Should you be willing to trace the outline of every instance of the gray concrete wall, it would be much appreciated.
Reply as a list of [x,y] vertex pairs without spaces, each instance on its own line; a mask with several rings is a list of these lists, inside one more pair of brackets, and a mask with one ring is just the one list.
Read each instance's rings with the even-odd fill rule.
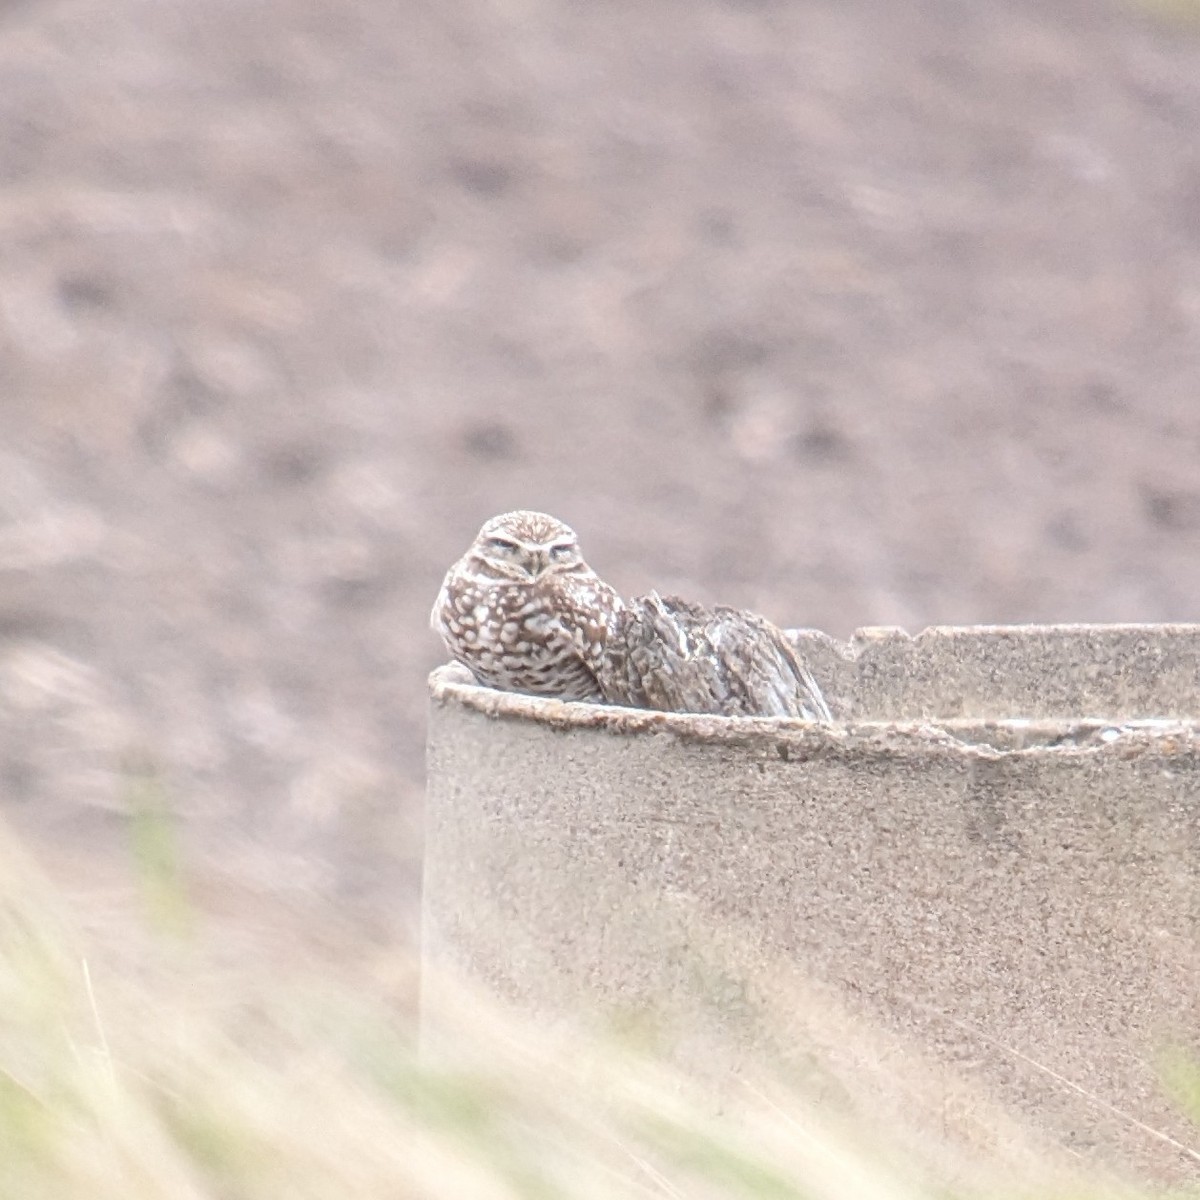
[[[1200,736],[1196,723],[1200,627],[958,629],[866,632],[849,645],[798,634],[833,701],[853,718],[826,728],[769,720],[736,721],[563,704],[475,689],[452,667],[431,677],[424,953],[432,981],[442,971],[462,974],[538,1016],[652,1020],[688,1011],[671,1035],[674,1054],[699,1071],[764,1062],[803,1074],[824,1055],[866,1080],[877,1110],[916,1113],[906,1082],[865,1048],[878,1033],[898,1062],[926,1064],[925,1118],[953,1137],[989,1125],[993,1101],[1066,1147],[1115,1166],[1173,1178],[1197,1170],[1200,1138],[1161,1091],[1155,1055],[1174,1038],[1195,1044],[1200,1028]],[[827,1036],[831,1027],[858,1030],[843,1041]],[[961,1119],[945,1117],[952,1090]]]

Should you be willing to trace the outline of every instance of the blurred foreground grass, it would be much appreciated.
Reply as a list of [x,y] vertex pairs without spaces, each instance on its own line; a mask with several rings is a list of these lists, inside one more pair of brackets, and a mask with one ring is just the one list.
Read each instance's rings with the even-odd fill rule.
[[[461,1200],[628,1197],[852,1198],[856,1200],[1031,1195],[1030,1187],[1002,1177],[982,1191],[936,1189],[846,1126],[835,1126],[802,1098],[748,1085],[719,1117],[664,1066],[617,1045],[593,1043],[523,1027],[465,996],[454,1020],[464,1033],[452,1066],[421,1063],[408,1021],[385,1003],[327,978],[296,979],[275,973],[213,971],[198,941],[173,916],[153,934],[133,927],[97,948],[65,917],[62,901],[0,827],[0,1199],[98,1200],[409,1197]],[[1116,1196],[1111,1182],[1065,1184],[1048,1166],[1037,1196]],[[155,888],[171,885],[160,842],[155,842]]]

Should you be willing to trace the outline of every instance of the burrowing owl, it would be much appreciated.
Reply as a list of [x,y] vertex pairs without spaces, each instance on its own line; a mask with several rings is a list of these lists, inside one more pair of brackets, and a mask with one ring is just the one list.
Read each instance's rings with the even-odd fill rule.
[[448,572],[430,617],[433,630],[441,635],[451,656],[470,669],[481,683],[502,690],[557,697],[564,700],[603,700],[598,677],[603,671],[606,632],[622,603],[614,590],[597,577],[581,557],[574,530],[549,515],[530,511],[517,511],[495,517],[484,524],[470,549]]
[[481,683],[502,690],[660,710],[734,716],[776,716],[828,721],[832,719],[819,687],[783,631],[755,613],[724,607],[710,608],[654,593],[625,602],[583,562],[573,530],[547,514],[519,510],[488,520],[467,553],[448,571],[430,619],[454,658],[469,668]]

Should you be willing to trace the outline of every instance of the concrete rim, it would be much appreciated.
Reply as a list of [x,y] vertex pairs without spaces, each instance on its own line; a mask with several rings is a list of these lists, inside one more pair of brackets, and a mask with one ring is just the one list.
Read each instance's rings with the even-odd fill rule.
[[839,754],[896,756],[942,754],[985,759],[1041,754],[1093,756],[1108,753],[1129,757],[1149,753],[1170,757],[1200,755],[1200,721],[1173,718],[1115,721],[1098,718],[920,719],[906,721],[866,720],[822,724],[791,718],[758,717],[752,718],[670,713],[566,701],[495,690],[477,685],[466,668],[454,663],[434,669],[428,680],[432,701],[439,706],[460,706],[492,719],[526,722],[560,731],[593,730],[620,737],[666,735],[685,741],[760,747],[763,752],[785,760]]

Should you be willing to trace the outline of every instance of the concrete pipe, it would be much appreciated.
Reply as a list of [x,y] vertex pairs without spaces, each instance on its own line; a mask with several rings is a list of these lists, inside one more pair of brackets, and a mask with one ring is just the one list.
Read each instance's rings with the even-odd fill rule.
[[[542,700],[477,688],[461,668],[443,667],[431,677],[424,919],[425,1023],[436,1028],[438,979],[465,978],[540,1018],[657,1023],[674,1057],[699,1075],[744,1070],[756,1062],[796,1070],[843,1053],[849,1076],[870,1080],[868,1102],[911,1112],[911,1099],[889,1075],[878,1038],[964,1089],[1017,1115],[1058,1144],[1117,1167],[1174,1178],[1198,1170],[1200,1138],[1162,1087],[1163,1054],[1200,1036],[1200,626],[1062,626],[863,630],[846,644],[809,631],[792,634],[840,719],[834,724],[689,716]],[[873,1035],[829,1036],[852,1025]]]

